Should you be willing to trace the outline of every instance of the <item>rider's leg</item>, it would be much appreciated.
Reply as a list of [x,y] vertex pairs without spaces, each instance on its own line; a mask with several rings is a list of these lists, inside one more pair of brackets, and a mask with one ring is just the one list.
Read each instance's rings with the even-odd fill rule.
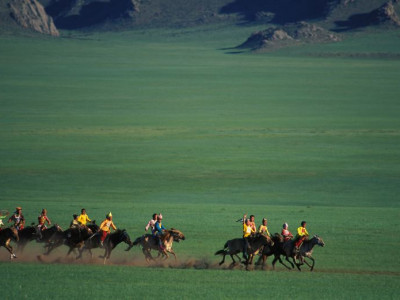
[[102,231],[102,234],[100,238],[100,244],[102,248],[104,245],[104,243],[103,245],[105,239],[107,236],[108,232],[104,231]]
[[248,256],[247,252],[249,244],[248,242],[248,238],[243,238],[244,242],[243,254],[243,258],[247,260]]

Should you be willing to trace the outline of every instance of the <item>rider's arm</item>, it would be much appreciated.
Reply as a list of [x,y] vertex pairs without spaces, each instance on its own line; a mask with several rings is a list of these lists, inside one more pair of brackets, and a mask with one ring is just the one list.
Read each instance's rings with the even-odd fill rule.
[[145,228],[146,233],[147,232],[151,225],[150,222],[152,221],[149,221]]
[[115,231],[117,229],[114,223],[112,222],[111,221],[111,226]]

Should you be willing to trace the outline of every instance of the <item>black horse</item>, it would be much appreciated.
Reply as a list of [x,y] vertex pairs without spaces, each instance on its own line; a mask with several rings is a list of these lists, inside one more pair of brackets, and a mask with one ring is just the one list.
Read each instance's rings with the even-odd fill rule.
[[19,240],[17,243],[17,251],[21,253],[22,253],[27,244],[32,241],[37,239],[37,237],[38,237],[36,228],[33,226],[28,226],[18,231],[19,239]]
[[[108,234],[105,240],[104,239],[103,247],[105,251],[104,255],[99,257],[104,259],[104,265],[107,259],[109,259],[112,251],[116,246],[122,242],[124,242],[130,246],[125,250],[127,251],[132,248],[133,244],[128,234],[125,229],[117,229],[115,232]],[[76,259],[81,258],[84,250],[88,250],[91,256],[93,256],[91,249],[97,248],[101,247],[100,234],[98,233],[93,235],[88,239],[84,242],[84,246],[79,250],[80,254]]]
[[62,232],[56,232],[51,238],[48,243],[46,255],[50,254],[50,252],[62,245],[66,245],[69,249],[67,253],[67,256],[73,251],[77,248],[83,247],[85,241],[89,238],[95,233],[99,231],[99,226],[95,224],[91,224],[87,226],[75,226],[68,229]]
[[[294,244],[294,240],[289,240],[283,243],[283,238],[279,234],[275,234],[272,238],[275,242],[273,247],[264,247],[261,259],[258,261],[262,260],[262,266],[264,266],[267,257],[273,255],[274,259],[271,264],[275,270],[275,265],[277,261],[278,261],[287,268],[290,269],[287,265],[284,264],[280,257],[283,255],[286,261],[290,263],[292,269],[296,266],[299,271],[301,271],[300,266],[304,263],[310,267],[310,271],[313,271],[315,263],[315,260],[312,256],[313,248],[316,244],[322,247],[326,244],[321,240],[323,239],[316,235],[309,240],[304,241],[300,248],[299,255],[299,262],[296,261],[295,256],[293,252]],[[307,259],[311,260],[312,264],[311,265],[305,260]],[[291,258],[293,262],[288,259]]]
[[13,239],[18,242],[19,238],[18,235],[18,231],[17,229],[13,227],[8,227],[10,228],[7,228],[0,230],[0,247],[2,246],[6,248],[9,251],[10,255],[10,259],[16,258],[16,256],[13,252],[13,249],[11,245],[10,244],[11,239]]
[[[285,244],[283,236],[278,233],[275,233],[271,238],[274,242],[273,246],[264,246],[259,259],[256,264],[257,265],[261,265],[261,266],[263,270],[265,265],[266,259],[270,256],[274,256],[274,259],[272,263],[273,269],[275,269],[275,265],[278,260],[283,266],[284,266],[288,269],[294,268],[294,264],[290,261],[289,261],[283,248],[284,244]],[[284,255],[286,259],[290,264],[291,268],[286,265],[281,259],[281,255]]]
[[[250,264],[251,266],[254,255],[258,254],[258,253],[262,247],[267,246],[272,246],[274,243],[269,236],[263,235],[258,233],[256,236],[249,238],[249,243],[247,251],[247,257],[245,257],[245,261],[243,262],[246,266],[247,271]],[[225,261],[225,256],[230,254],[232,261],[230,267],[233,267],[236,263],[234,256],[236,256],[240,262],[240,257],[237,257],[239,253],[243,252],[244,248],[244,238],[235,238],[237,239],[228,240],[225,244],[223,249],[216,252],[215,255],[220,255],[224,256],[219,265],[222,265]]]

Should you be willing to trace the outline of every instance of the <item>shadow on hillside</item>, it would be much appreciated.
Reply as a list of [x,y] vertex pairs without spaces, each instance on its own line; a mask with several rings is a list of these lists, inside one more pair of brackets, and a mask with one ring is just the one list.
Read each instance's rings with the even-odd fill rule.
[[132,1],[130,0],[111,0],[107,2],[95,1],[82,5],[79,10],[74,6],[76,2],[68,0],[59,0],[46,7],[46,12],[53,17],[56,27],[63,29],[75,29],[95,25],[105,21],[120,18],[128,17],[128,12],[133,10]]
[[335,29],[332,31],[341,32],[356,29],[373,25],[379,25],[379,20],[377,20],[376,15],[374,12],[370,12],[372,13],[356,14],[351,16],[346,20],[336,21],[335,24],[338,27]]
[[237,13],[243,16],[244,19],[249,22],[259,21],[270,22],[278,24],[282,24],[302,21],[322,18],[326,17],[333,5],[337,4],[341,0],[251,0],[253,1],[245,0],[236,0],[231,3],[221,8],[220,13],[227,14]]

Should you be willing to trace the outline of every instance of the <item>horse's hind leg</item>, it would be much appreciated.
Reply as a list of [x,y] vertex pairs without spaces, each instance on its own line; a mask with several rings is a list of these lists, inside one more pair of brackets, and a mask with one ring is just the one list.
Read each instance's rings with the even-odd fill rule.
[[[219,264],[220,265],[222,265],[225,261],[226,252],[225,254],[224,252],[223,257],[223,258]],[[233,258],[232,257],[232,259],[233,259]]]

